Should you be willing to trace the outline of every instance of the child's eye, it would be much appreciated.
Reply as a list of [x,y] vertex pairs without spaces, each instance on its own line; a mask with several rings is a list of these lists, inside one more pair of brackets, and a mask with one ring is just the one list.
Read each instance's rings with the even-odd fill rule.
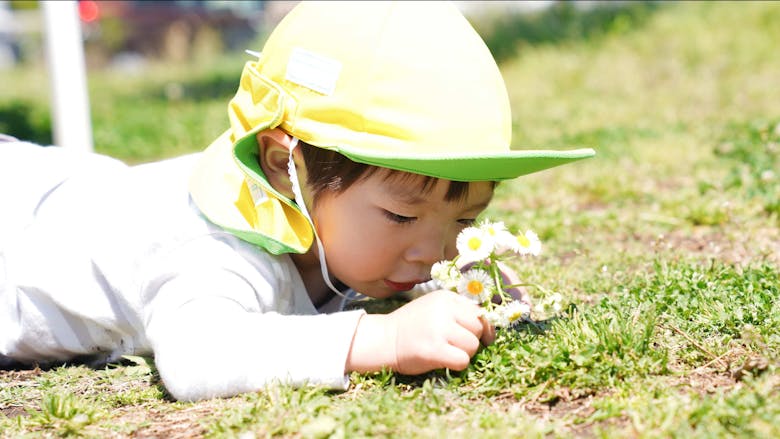
[[467,219],[459,219],[458,221],[460,224],[469,227],[467,226],[472,226],[476,223],[476,219],[474,218],[471,218]]
[[404,216],[385,210],[383,211],[386,217],[391,221],[400,224],[406,224],[412,222],[417,218]]

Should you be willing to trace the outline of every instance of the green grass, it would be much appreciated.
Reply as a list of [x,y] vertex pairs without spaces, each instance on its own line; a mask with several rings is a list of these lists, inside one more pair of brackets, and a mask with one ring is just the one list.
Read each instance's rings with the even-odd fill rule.
[[[500,333],[497,343],[480,351],[466,372],[439,371],[414,378],[384,373],[352,375],[352,388],[341,394],[315,388],[293,389],[282,386],[233,398],[191,403],[172,402],[166,395],[152,364],[137,358],[98,371],[76,366],[40,371],[0,372],[0,437],[76,436],[101,437],[184,435],[217,437],[252,436],[339,437],[775,437],[780,436],[780,158],[780,59],[775,54],[780,35],[780,3],[693,2],[665,4],[646,15],[640,25],[582,40],[519,46],[519,56],[500,64],[512,98],[516,145],[535,147],[595,147],[597,158],[502,183],[486,216],[537,231],[544,242],[542,256],[515,264],[522,277],[546,288],[530,291],[537,302],[557,291],[565,298],[561,312],[534,313],[535,322]],[[201,149],[227,126],[226,106],[242,64],[240,56],[208,66],[155,67],[142,77],[119,76],[110,72],[90,73],[96,149],[135,163]],[[19,70],[0,73],[0,109],[19,101],[36,109],[29,126],[38,127],[46,97],[30,79],[41,73]]]

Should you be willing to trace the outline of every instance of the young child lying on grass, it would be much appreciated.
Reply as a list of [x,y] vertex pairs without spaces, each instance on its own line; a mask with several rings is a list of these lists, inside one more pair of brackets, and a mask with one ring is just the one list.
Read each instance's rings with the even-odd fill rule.
[[[272,381],[346,388],[348,372],[390,369],[405,374],[417,374],[439,368],[464,369],[481,343],[490,343],[494,333],[475,304],[449,291],[438,290],[429,282],[432,263],[455,256],[455,236],[478,217],[492,198],[495,182],[592,156],[590,149],[566,151],[510,150],[511,124],[508,96],[500,73],[486,46],[455,7],[447,3],[302,2],[277,26],[257,60],[246,63],[238,90],[228,107],[231,127],[202,153],[131,168],[108,157],[9,141],[0,145],[0,363],[54,364],[70,360],[102,365],[128,354],[152,354],[166,389],[177,399],[194,400],[257,390]],[[355,292],[378,299],[413,289],[432,291],[386,315],[342,310],[347,297]]]

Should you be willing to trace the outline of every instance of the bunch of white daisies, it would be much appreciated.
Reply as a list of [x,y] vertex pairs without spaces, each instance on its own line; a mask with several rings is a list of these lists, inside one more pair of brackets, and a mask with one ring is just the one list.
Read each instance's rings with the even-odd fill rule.
[[[441,287],[458,293],[481,305],[485,310],[485,316],[490,323],[498,327],[507,327],[530,317],[530,306],[515,299],[506,291],[526,284],[504,285],[499,265],[499,261],[509,256],[522,255],[538,256],[541,251],[541,243],[536,233],[530,230],[517,234],[511,233],[502,222],[485,221],[476,226],[468,227],[461,231],[457,238],[456,245],[459,253],[454,259],[437,262],[431,269],[431,277],[439,282]],[[495,296],[499,298],[498,303],[492,302]]]

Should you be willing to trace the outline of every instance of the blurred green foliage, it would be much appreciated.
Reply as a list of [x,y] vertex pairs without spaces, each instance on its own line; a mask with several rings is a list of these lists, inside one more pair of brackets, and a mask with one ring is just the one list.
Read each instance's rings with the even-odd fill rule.
[[472,24],[480,34],[498,62],[504,61],[517,55],[520,48],[524,45],[554,44],[568,41],[593,39],[608,34],[620,34],[633,29],[645,22],[648,18],[662,3],[655,1],[604,2],[585,7],[574,1],[558,1],[551,6],[538,12],[521,14],[504,14],[499,17],[489,14],[481,18],[472,19]]
[[765,120],[760,120],[747,123],[731,124],[728,129],[723,141],[715,149],[715,155],[731,161],[731,169],[723,183],[724,189],[742,189],[748,198],[756,198],[760,200],[766,213],[780,218],[780,120],[769,121]]
[[18,10],[30,10],[38,8],[38,0],[9,0],[8,2],[11,9]]
[[20,139],[32,141],[39,144],[50,144],[52,141],[52,132],[50,116],[48,108],[35,106],[27,102],[19,100],[13,100],[9,102],[4,102],[0,101],[0,133],[8,134]]
[[[101,152],[119,156],[131,162],[146,161],[203,148],[228,125],[224,109],[238,84],[244,54],[229,54],[194,65],[156,65],[129,79],[127,73],[107,69],[89,71],[90,98],[96,149]],[[500,61],[516,56],[518,46],[562,43],[566,41],[585,40],[609,33],[628,31],[647,18],[657,7],[657,2],[642,2],[598,5],[590,8],[577,7],[570,2],[560,2],[540,12],[524,14],[484,15],[472,22],[482,35],[495,57]],[[43,143],[50,143],[52,130],[47,98],[40,95],[45,89],[28,90],[22,86],[19,95],[4,93],[12,102],[0,104],[0,131],[18,138]],[[188,130],[175,128],[187,120],[195,121],[199,118],[206,120],[174,144],[165,140],[165,132]],[[103,44],[113,45],[122,35],[122,23],[108,21],[104,25]],[[619,131],[593,133],[594,140],[622,140],[623,134]],[[35,7],[35,2],[17,2],[12,7]],[[23,72],[17,80],[30,81]],[[162,113],[155,117],[149,117],[152,111]],[[583,140],[579,134],[572,141]],[[260,43],[249,47],[261,47]]]

